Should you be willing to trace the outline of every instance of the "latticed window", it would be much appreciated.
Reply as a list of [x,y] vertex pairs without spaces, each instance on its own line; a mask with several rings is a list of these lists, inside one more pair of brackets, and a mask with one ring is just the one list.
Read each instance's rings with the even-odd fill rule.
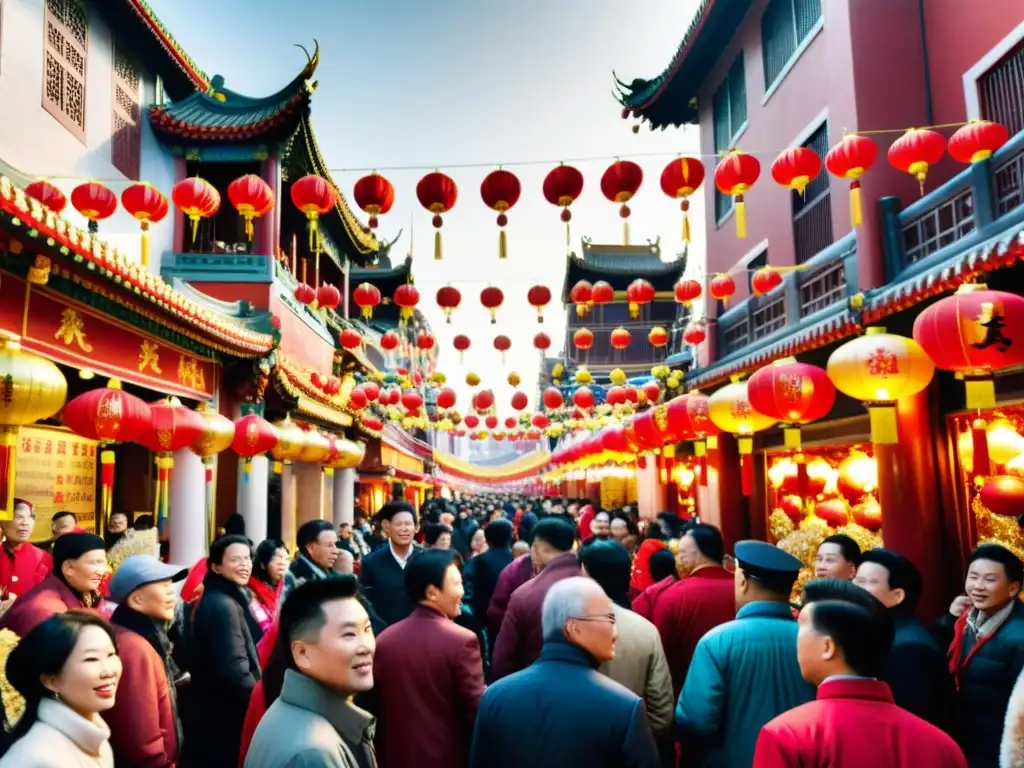
[[45,0],[44,84],[42,102],[45,109],[75,135],[84,140],[85,136],[85,86],[88,43],[88,24],[86,11],[82,0]]
[[[741,51],[734,61],[725,79],[714,94],[712,99],[714,143],[716,154],[729,150],[747,122],[747,109],[743,53]],[[733,198],[724,194],[715,189],[715,205],[716,221],[720,221],[733,208]]]
[[766,91],[776,82],[799,47],[810,34],[821,17],[821,0],[772,0],[762,18],[761,26],[763,62]]
[[986,119],[1006,125],[1011,135],[1024,131],[1024,41],[1022,41],[978,80],[978,85],[981,116]]
[[112,130],[112,164],[129,179],[139,179],[141,142],[140,101],[141,76],[139,70],[127,53],[115,44],[114,52]]
[[[823,170],[816,178],[809,183],[802,194],[795,191],[791,192],[792,198],[793,224],[796,263],[801,264],[833,243],[832,217],[830,195],[830,175]],[[802,145],[815,152],[823,160],[829,150],[827,128],[827,124],[823,123]]]

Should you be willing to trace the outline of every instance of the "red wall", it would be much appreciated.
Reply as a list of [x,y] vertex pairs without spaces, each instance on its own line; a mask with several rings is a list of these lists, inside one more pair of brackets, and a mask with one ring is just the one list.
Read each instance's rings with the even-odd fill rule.
[[282,342],[280,346],[281,352],[291,360],[324,375],[330,374],[333,368],[334,346],[323,339],[300,317],[286,304],[275,296],[272,300],[270,309],[281,321]]

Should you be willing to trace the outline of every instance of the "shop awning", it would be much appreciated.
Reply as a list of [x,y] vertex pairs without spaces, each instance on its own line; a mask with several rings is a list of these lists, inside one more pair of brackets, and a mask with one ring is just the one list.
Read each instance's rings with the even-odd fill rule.
[[544,449],[532,452],[500,465],[486,467],[467,462],[453,455],[435,450],[433,454],[434,463],[444,472],[454,477],[480,483],[494,484],[510,482],[523,479],[537,474],[550,463],[550,453]]

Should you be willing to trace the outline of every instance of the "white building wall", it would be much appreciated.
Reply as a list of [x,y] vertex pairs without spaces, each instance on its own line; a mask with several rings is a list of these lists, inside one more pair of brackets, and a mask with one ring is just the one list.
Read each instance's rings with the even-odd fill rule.
[[[0,21],[0,121],[0,160],[28,179],[46,177],[69,197],[72,189],[84,180],[100,181],[118,195],[131,182],[111,164],[111,146],[113,103],[113,39],[109,29],[88,4],[89,24],[85,87],[85,143],[70,132],[42,107],[44,67],[44,0],[3,0]],[[146,118],[147,106],[153,102],[156,90],[156,77],[143,71],[141,109],[142,131],[140,177],[160,189],[169,199],[173,178],[173,159],[158,146]],[[139,259],[139,224],[119,206],[117,214],[100,223],[100,236],[134,261]],[[174,236],[171,215],[151,228],[151,271],[159,272],[160,255],[170,251]],[[64,215],[73,223],[84,228],[88,224],[68,202]]]

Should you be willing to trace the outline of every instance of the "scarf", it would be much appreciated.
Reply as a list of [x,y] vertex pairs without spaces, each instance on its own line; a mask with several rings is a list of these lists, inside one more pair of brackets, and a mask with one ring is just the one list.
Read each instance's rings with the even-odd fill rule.
[[[988,640],[992,638],[1009,618],[1015,606],[1016,598],[990,617],[986,617],[982,612],[975,608],[964,611],[954,624],[954,636],[947,655],[950,672],[959,691],[962,676],[973,657]],[[975,637],[974,643],[965,657],[961,659],[968,631]]]

